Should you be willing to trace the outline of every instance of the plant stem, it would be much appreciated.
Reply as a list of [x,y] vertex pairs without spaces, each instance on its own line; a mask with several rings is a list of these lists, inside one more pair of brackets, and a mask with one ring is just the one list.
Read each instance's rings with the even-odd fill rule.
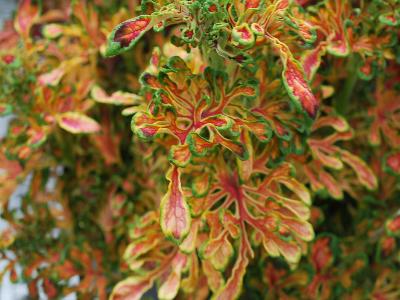
[[360,63],[360,59],[353,54],[349,59],[347,64],[347,68],[348,76],[344,84],[343,88],[338,94],[335,100],[334,106],[338,113],[342,115],[346,114],[348,110],[348,105],[354,89],[358,79],[357,71],[359,67]]

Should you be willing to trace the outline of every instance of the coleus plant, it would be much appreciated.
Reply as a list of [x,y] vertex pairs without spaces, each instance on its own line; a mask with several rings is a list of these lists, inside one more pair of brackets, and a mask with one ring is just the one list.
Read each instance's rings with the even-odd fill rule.
[[[1,80],[0,113],[12,118],[0,148],[0,216],[7,224],[0,236],[0,257],[7,262],[2,274],[9,273],[12,280],[25,282],[33,299],[45,294],[52,300],[75,292],[79,299],[140,299],[148,297],[166,299],[397,299],[399,278],[396,270],[399,266],[400,91],[399,2],[395,0],[353,1],[248,0],[162,1],[43,1],[21,0],[12,23],[8,21],[0,35]],[[27,185],[26,192],[17,194],[21,184]]]

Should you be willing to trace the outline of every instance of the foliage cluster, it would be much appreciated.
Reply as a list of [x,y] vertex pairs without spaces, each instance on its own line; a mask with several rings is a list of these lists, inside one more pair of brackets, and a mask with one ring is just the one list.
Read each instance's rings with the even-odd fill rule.
[[[400,299],[400,0],[394,0],[136,0],[124,1],[22,0],[13,18],[0,33],[0,115],[11,115],[12,120],[0,145],[0,218],[8,224],[0,238],[0,259],[7,262],[1,276],[8,272],[13,280],[27,283],[32,299],[44,294],[51,300],[76,292],[79,299],[141,299],[149,296],[148,291],[156,291],[159,299]],[[17,194],[21,183],[28,187],[26,194]]]

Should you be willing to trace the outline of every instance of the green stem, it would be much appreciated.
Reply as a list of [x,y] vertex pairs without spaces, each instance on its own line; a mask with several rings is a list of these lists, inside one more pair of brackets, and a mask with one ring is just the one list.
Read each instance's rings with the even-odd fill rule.
[[334,106],[338,113],[345,115],[348,111],[349,102],[358,79],[358,75],[357,73],[360,63],[360,59],[353,55],[349,59],[347,66],[348,77],[347,78],[342,89],[338,94],[335,100]]

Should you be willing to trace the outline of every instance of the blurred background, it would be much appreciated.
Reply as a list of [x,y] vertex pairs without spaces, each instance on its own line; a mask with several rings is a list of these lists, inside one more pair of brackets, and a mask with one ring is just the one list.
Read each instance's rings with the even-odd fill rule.
[[[22,284],[14,284],[10,282],[9,274],[5,274],[2,281],[0,283],[0,300],[17,300],[28,299],[28,291],[26,285]],[[17,5],[17,1],[13,0],[0,0],[0,26],[3,30],[3,22],[11,17]],[[0,143],[6,132],[8,123],[12,117],[9,116],[5,117],[0,117]],[[24,188],[25,187],[21,186],[18,192],[14,194],[10,205],[18,205],[20,195],[24,193]],[[0,217],[0,233],[5,226],[4,222]],[[4,266],[3,261],[0,261],[0,274]]]

